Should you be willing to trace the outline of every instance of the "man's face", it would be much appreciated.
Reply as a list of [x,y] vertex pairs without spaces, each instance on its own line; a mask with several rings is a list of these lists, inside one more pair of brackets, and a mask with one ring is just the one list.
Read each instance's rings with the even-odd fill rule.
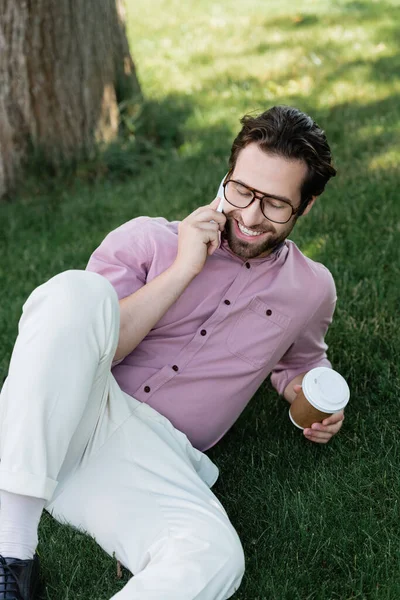
[[[280,156],[269,155],[260,149],[256,143],[252,143],[240,151],[233,173],[229,177],[261,192],[271,196],[275,196],[287,199],[295,209],[299,206],[301,198],[301,186],[307,173],[307,166],[305,162],[300,160],[288,160]],[[223,235],[234,253],[244,259],[265,257],[271,253],[282,241],[286,239],[294,227],[296,220],[294,215],[286,224],[280,224],[269,221],[263,214],[260,207],[260,201],[256,199],[248,208],[236,208],[224,200],[224,213],[227,219]],[[312,203],[309,204],[303,214],[307,213],[311,208]]]

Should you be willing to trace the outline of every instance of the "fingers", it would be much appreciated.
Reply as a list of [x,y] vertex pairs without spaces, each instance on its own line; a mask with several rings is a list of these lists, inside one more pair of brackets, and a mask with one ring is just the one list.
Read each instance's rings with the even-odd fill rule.
[[209,206],[214,210],[218,210],[217,209],[220,203],[221,199],[221,198],[217,196],[210,204]]
[[217,239],[215,239],[211,240],[208,246],[207,253],[210,257],[212,255],[219,246],[220,244],[220,235],[219,233]]
[[217,208],[217,212],[222,213],[224,212],[224,198],[217,198],[219,199],[219,203]]
[[326,443],[339,431],[342,426],[343,420],[343,414],[341,419],[333,424],[329,425],[324,425],[321,423],[316,423],[312,424],[311,428],[305,428],[303,432],[305,437],[311,441],[318,443]]
[[[224,227],[226,222],[226,218],[224,214],[218,212],[210,206],[204,206],[206,207],[201,207],[195,210],[192,214],[188,216],[186,220],[191,223],[195,224],[196,223],[213,221],[219,225],[219,229],[222,231]],[[218,205],[218,201],[216,204]]]
[[336,413],[325,419],[322,422],[323,425],[329,425],[334,424],[340,422],[344,420],[344,413],[345,412],[341,411],[337,413]]
[[323,432],[332,434],[336,434],[340,429],[342,425],[342,421],[339,422],[331,425],[325,426],[324,425],[320,423],[316,423],[312,424],[311,429],[314,431]]
[[303,433],[304,433],[304,435],[308,440],[316,443],[325,444],[332,438],[332,434],[330,433],[320,432],[314,431],[310,429],[305,429]]
[[[312,423],[311,429],[314,433],[317,432],[321,432],[328,433],[332,435],[336,434],[340,429],[343,423],[344,417],[343,411],[330,416],[321,423]],[[310,431],[310,429],[306,430]]]
[[198,224],[197,228],[208,233],[208,238],[206,242],[208,246],[207,251],[208,256],[211,256],[220,245],[220,239],[221,233],[220,233],[218,225],[214,223],[206,223],[202,224]]
[[211,231],[218,232],[219,230],[219,225],[216,223],[205,221],[207,222],[201,222],[197,224],[197,228],[207,231]]
[[178,250],[176,258],[173,266],[179,268],[179,272],[184,274],[191,280],[201,272],[208,256],[214,253],[216,249],[220,246],[221,232],[223,231],[226,221],[226,216],[217,211],[220,199],[216,198],[210,205],[201,207],[197,209],[180,222],[178,228]]
[[197,229],[207,232],[208,236],[207,242],[208,246],[207,253],[210,257],[220,245],[220,233],[218,224],[209,222],[205,222],[197,224]]

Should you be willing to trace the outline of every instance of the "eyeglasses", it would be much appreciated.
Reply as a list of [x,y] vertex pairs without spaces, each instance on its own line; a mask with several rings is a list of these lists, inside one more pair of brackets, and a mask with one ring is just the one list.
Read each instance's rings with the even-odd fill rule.
[[224,196],[228,203],[237,208],[246,208],[257,199],[260,201],[260,207],[263,214],[270,221],[280,224],[286,223],[302,208],[302,204],[295,209],[289,202],[266,195],[237,181],[230,179],[223,184],[224,192]]

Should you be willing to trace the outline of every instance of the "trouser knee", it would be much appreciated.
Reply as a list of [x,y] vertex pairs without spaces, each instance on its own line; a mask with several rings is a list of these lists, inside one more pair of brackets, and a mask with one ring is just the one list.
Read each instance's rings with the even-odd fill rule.
[[55,276],[34,290],[24,305],[21,322],[23,326],[25,316],[30,316],[32,312],[37,310],[46,312],[46,320],[53,328],[58,324],[64,328],[74,325],[78,327],[86,326],[102,304],[106,302],[115,309],[118,304],[118,297],[113,287],[107,279],[96,273],[79,270],[69,270]]

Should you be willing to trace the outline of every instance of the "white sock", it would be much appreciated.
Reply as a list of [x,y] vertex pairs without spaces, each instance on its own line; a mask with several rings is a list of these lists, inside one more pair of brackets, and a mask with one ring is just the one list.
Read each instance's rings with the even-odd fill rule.
[[38,525],[46,501],[44,499],[16,494],[1,490],[0,495],[1,506],[0,515],[0,555],[24,560],[33,558],[38,542]]

